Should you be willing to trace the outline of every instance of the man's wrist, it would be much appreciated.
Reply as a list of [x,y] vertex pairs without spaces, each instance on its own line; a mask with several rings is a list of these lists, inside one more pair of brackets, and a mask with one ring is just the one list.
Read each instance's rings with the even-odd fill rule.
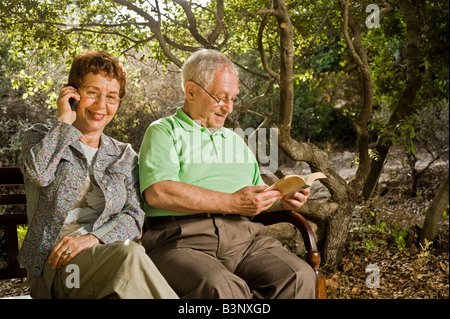
[[281,201],[279,200],[275,202],[266,212],[272,212],[281,211],[285,210],[285,209]]

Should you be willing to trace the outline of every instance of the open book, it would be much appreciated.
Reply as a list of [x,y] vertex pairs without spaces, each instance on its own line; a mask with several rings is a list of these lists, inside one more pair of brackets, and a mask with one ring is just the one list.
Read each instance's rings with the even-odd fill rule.
[[300,190],[310,187],[315,180],[320,179],[327,178],[324,174],[320,172],[316,172],[309,175],[302,177],[298,175],[287,175],[267,188],[265,191],[273,190],[275,189],[280,191],[282,196],[289,196]]

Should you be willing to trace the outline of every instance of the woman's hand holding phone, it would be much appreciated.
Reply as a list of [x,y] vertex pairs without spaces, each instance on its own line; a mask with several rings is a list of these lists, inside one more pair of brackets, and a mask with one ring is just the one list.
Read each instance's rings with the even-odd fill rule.
[[81,98],[76,88],[72,86],[64,86],[60,91],[59,97],[57,101],[58,112],[59,116],[58,117],[58,121],[64,122],[71,125],[76,119],[76,109]]

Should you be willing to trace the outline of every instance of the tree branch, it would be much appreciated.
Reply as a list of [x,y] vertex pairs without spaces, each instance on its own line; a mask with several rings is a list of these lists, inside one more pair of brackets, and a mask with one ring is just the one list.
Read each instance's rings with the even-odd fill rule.
[[358,53],[356,51],[352,41],[350,38],[348,31],[349,19],[348,5],[348,1],[346,0],[341,0],[342,5],[343,3],[344,9],[344,14],[343,33],[345,38],[351,54],[355,61],[358,65],[363,73],[366,77],[370,77],[370,72],[365,64],[362,60]]
[[260,10],[257,12],[264,12],[264,16],[262,21],[259,27],[258,32],[257,38],[258,48],[260,55],[262,64],[265,71],[279,82],[280,80],[280,74],[276,73],[269,65],[266,58],[264,50],[263,41],[263,35],[265,27],[269,22],[270,16],[271,15],[276,11],[271,8],[270,8],[266,10]]
[[149,14],[142,9],[133,4],[126,0],[112,0],[121,5],[134,12],[145,19],[148,23],[148,25],[154,34],[157,40],[160,44],[160,46],[165,56],[169,58],[173,63],[179,67],[181,67],[183,64],[171,51],[168,47],[164,36],[161,31],[159,23]]
[[[216,3],[217,12],[213,12],[216,18],[216,24],[210,35],[208,37],[208,41],[211,43],[215,43],[220,35],[221,34],[221,30],[223,30],[225,37],[224,42],[219,46],[222,46],[227,42],[229,35],[223,23],[224,13],[224,7],[223,0],[217,0]],[[201,7],[207,10],[209,9],[202,7],[204,6],[199,6]]]
[[209,42],[202,36],[200,34],[198,31],[197,26],[197,21],[191,9],[190,3],[184,0],[174,0],[172,1],[176,3],[182,7],[185,13],[189,23],[188,27],[187,27],[189,31],[196,41],[204,47],[208,49],[217,49],[216,47]]
[[237,61],[233,60],[232,61],[233,63],[240,68],[249,73],[254,75],[265,79],[269,79],[269,76],[265,74],[260,73],[256,71],[251,70],[248,68],[238,63]]
[[[309,44],[304,54],[303,54],[296,59],[294,63],[297,67],[299,69],[306,60],[304,57],[310,54],[311,49],[313,44],[325,25],[326,22],[330,13],[331,13],[334,8],[335,7],[331,7],[327,12],[321,22],[315,34]],[[301,57],[302,59],[302,60],[299,64],[298,61]]]

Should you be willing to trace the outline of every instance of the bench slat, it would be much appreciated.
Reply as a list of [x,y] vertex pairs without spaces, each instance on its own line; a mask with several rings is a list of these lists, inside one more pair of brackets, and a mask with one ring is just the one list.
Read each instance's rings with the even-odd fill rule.
[[23,185],[24,183],[23,175],[19,167],[3,167],[1,168],[0,169],[1,170],[0,177],[0,185],[4,186],[13,185]]
[[0,194],[0,206],[5,205],[15,205],[26,204],[26,195],[24,194]]
[[22,213],[18,214],[1,214],[0,217],[0,225],[16,225],[27,224],[27,216],[25,213]]

